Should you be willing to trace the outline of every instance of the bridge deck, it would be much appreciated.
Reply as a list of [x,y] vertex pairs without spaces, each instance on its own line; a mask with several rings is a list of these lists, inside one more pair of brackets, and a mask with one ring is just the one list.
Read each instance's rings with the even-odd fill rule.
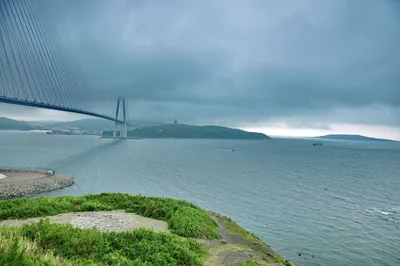
[[116,119],[112,117],[105,115],[89,111],[82,110],[59,106],[48,104],[37,102],[26,100],[22,100],[9,97],[1,96],[0,97],[0,102],[17,105],[18,105],[41,108],[60,111],[86,115],[104,119],[115,122],[124,124],[124,121]]

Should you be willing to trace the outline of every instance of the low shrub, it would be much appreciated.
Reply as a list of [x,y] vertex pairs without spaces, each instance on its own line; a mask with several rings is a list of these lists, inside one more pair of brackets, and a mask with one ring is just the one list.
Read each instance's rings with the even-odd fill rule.
[[213,238],[218,238],[218,235],[215,229],[216,225],[214,221],[211,219],[206,211],[192,208],[190,207],[182,207],[176,211],[168,221],[168,223],[172,233],[179,235],[183,235],[187,237]]

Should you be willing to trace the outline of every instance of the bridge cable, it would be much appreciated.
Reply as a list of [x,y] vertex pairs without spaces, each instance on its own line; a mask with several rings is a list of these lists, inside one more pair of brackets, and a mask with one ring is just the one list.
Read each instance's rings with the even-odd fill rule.
[[[7,79],[6,68],[4,67],[4,63],[2,57],[3,57],[3,53],[1,53],[0,56],[0,75],[1,85],[0,92],[0,96],[7,97],[8,93],[7,92],[8,84]],[[1,28],[0,31],[0,38],[2,38],[1,35]]]
[[36,22],[32,17],[32,13],[28,9],[26,6],[26,0],[24,4],[19,3],[23,0],[17,2],[20,6],[21,11],[25,14],[25,18],[27,18],[29,28],[34,40],[33,44],[36,44],[36,49],[40,57],[38,61],[42,61],[39,64],[42,71],[40,71],[42,74],[42,82],[47,84],[41,84],[46,86],[48,89],[43,90],[44,97],[46,105],[51,105],[56,102],[55,96],[52,92],[53,88],[57,87],[57,82],[54,75],[52,73],[50,67],[47,67],[49,62],[48,58],[48,54],[46,52],[43,40],[39,35]]
[[[34,103],[38,100],[41,101],[40,96],[37,89],[34,89],[31,83],[36,87],[37,87],[34,77],[36,75],[32,75],[31,70],[32,72],[32,67],[29,68],[27,65],[31,65],[30,55],[27,51],[26,42],[24,38],[25,34],[26,35],[22,27],[22,24],[20,18],[17,22],[17,16],[15,15],[16,11],[10,5],[9,4],[10,13],[11,13],[10,17],[10,21],[14,21],[14,26],[15,24],[14,31],[16,36],[17,42],[16,46],[19,51],[19,53],[21,64],[32,98],[27,99],[33,99]],[[29,70],[29,78],[27,71]],[[21,59],[22,57],[28,60]],[[35,99],[34,91],[36,95]],[[11,19],[11,14],[13,19]],[[10,1],[7,2],[10,3]]]
[[[10,72],[10,64],[8,54],[5,45],[3,37],[3,31],[1,27],[0,28],[0,37],[1,43],[3,47],[5,57],[7,62],[2,62],[4,61],[0,56],[0,60],[3,70],[4,68],[3,74],[4,72],[4,80],[6,84],[3,89],[4,89],[3,94],[5,96],[13,96],[12,93],[10,94],[6,92],[11,91],[11,87],[14,85],[10,85],[10,83],[14,83],[15,81],[12,76],[12,74],[14,73]],[[6,64],[9,66],[8,68],[4,67],[5,63]],[[8,70],[8,78],[7,75],[7,71],[5,70]],[[2,21],[0,16],[0,22]],[[3,23],[0,23],[0,27],[1,25]],[[0,7],[1,9],[1,5]]]
[[[64,76],[69,78],[66,79],[69,84],[69,88],[73,90],[68,95],[72,97],[73,102],[78,103],[80,102],[79,95],[79,88],[74,75],[73,68],[69,63],[71,62],[66,58],[65,54],[66,46],[64,42],[60,39],[59,32],[57,29],[58,22],[57,24],[53,19],[52,21],[52,16],[48,15],[45,8],[42,6],[38,6],[43,2],[39,1],[35,1],[36,9],[43,10],[42,14],[43,22],[48,32],[52,34],[53,38],[56,42],[60,51],[61,52],[57,53],[59,61],[64,63],[61,64],[63,67]],[[81,106],[78,107],[81,108]]]
[[[88,88],[88,85],[83,75],[82,76],[83,71],[81,65],[74,55],[74,53],[70,50],[73,46],[70,41],[70,37],[67,30],[65,28],[63,23],[54,23],[56,28],[55,33],[57,35],[58,39],[63,45],[62,47],[63,49],[65,61],[71,63],[71,69],[73,74],[72,76],[75,83],[76,81],[77,89],[76,93],[84,97],[84,99],[88,100],[90,99],[89,95],[85,89]],[[47,10],[43,6],[43,2],[39,1],[36,1],[37,5],[41,5],[42,9]],[[89,111],[88,110],[87,106],[83,103],[82,107],[85,111]],[[50,24],[51,17],[47,20]]]
[[111,120],[115,119],[89,110],[86,103],[90,100],[87,83],[81,65],[73,52],[68,32],[62,24],[57,24],[44,6],[42,0],[20,0],[16,1],[10,0],[0,0],[0,97],[8,98],[21,101],[26,101],[28,106],[32,102],[48,105],[50,109],[60,110],[67,109],[66,111],[78,113],[84,113]]
[[[19,24],[21,28],[22,34],[20,34],[21,38],[25,41],[21,41],[21,44],[24,51],[24,57],[27,58],[27,64],[29,65],[30,75],[29,75],[32,79],[34,84],[36,94],[38,95],[39,101],[41,101],[41,97],[39,89],[39,84],[38,86],[39,81],[37,73],[33,74],[33,71],[37,72],[38,67],[33,67],[33,62],[34,64],[36,60],[32,59],[33,57],[32,53],[29,52],[29,48],[28,43],[23,25],[27,25],[21,22],[21,18],[18,12],[18,8],[15,7],[15,5],[14,1],[10,1],[14,7],[16,17],[14,17],[15,21],[17,16],[18,18]],[[13,10],[11,7],[9,9]],[[14,11],[13,14],[14,16]]]
[[[73,84],[71,79],[70,74],[67,68],[68,62],[62,59],[60,59],[60,55],[63,51],[62,47],[56,39],[54,35],[54,26],[57,25],[49,16],[46,16],[45,8],[41,8],[36,5],[39,1],[34,1],[33,5],[32,5],[37,12],[33,12],[36,14],[41,14],[37,18],[43,27],[43,28],[47,33],[46,37],[49,37],[51,33],[52,37],[48,39],[52,41],[52,47],[59,48],[56,53],[52,54],[53,58],[59,63],[56,66],[57,70],[60,75],[63,82],[63,88],[64,94],[62,98],[66,99],[65,100],[64,105],[71,108],[74,107],[72,103],[78,102],[74,94],[68,93],[72,87],[73,89]],[[39,19],[42,18],[42,20]]]
[[[55,82],[55,86],[51,92],[54,98],[52,105],[56,105],[64,99],[66,102],[68,98],[68,93],[66,93],[65,89],[60,80],[59,72],[54,61],[53,53],[51,52],[49,44],[41,27],[38,25],[39,21],[36,14],[35,10],[33,10],[31,5],[27,4],[28,9],[30,10],[30,14],[32,14],[33,20],[33,24],[34,24],[40,40],[42,41],[44,48],[45,54],[49,64],[49,68],[51,73],[51,75]],[[33,1],[25,0],[25,3],[30,2],[30,3],[35,2],[38,0]]]
[[[2,8],[1,3],[0,4],[0,11],[1,15],[0,17],[4,23],[0,23],[0,25],[4,25],[3,30],[5,38],[8,42],[8,46],[10,47],[11,53],[12,58],[15,63],[15,68],[16,68],[19,79],[19,83],[23,82],[22,81],[22,79],[16,59],[15,54],[12,43],[11,44],[9,30],[7,21],[6,16],[5,14],[6,10]],[[17,95],[20,99],[21,97],[20,90],[18,90],[18,87],[24,87],[22,86],[17,86],[17,81],[14,74],[13,68],[8,57],[8,54],[6,53],[7,60],[9,64],[9,69],[12,73],[14,88],[12,88],[18,92],[13,95]],[[3,46],[5,50],[6,51],[8,50],[7,49],[3,41]],[[3,4],[6,4],[3,2],[2,0]]]
[[[19,79],[20,87],[15,89],[19,91],[26,92],[23,95],[24,100],[27,101],[33,97],[33,92],[31,87],[28,81],[26,71],[25,65],[21,57],[21,48],[20,46],[21,42],[19,39],[18,34],[16,30],[15,23],[12,18],[11,12],[12,12],[8,5],[7,6],[7,1],[3,1],[4,5],[4,9],[7,16],[8,17],[4,16],[5,20],[5,24],[6,32],[13,44],[12,47],[15,55],[14,60],[15,65],[17,68]],[[25,84],[29,85],[27,86],[30,90],[26,90]],[[24,78],[25,75],[26,81]]]
[[[35,78],[34,81],[39,100],[41,104],[46,104],[46,99],[41,90],[49,87],[49,79],[45,77],[43,67],[45,64],[39,47],[38,46],[38,42],[35,38],[32,27],[30,23],[29,19],[26,13],[24,12],[23,7],[20,3],[20,1],[12,1],[18,17],[19,23],[24,26],[25,46],[24,46],[29,56],[27,58],[31,68],[31,72]],[[39,62],[42,61],[42,63]]]
[[[82,75],[83,71],[82,67],[79,61],[71,50],[72,46],[68,32],[63,26],[61,23],[60,28],[61,28],[59,32],[64,36],[66,51],[66,55],[69,61],[73,63],[76,66],[72,69],[74,69],[74,73],[76,77],[78,85],[79,91],[80,91],[82,96],[86,101],[90,100],[90,98],[87,90],[88,86],[87,82],[84,77],[84,75]],[[85,110],[89,111],[89,108],[88,108],[85,103],[83,106],[84,110]]]

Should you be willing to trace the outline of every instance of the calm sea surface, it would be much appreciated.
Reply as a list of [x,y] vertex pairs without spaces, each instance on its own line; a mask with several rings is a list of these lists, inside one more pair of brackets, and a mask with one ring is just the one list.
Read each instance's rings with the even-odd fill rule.
[[7,167],[38,168],[53,169],[61,174],[72,175],[76,178],[76,185],[70,188],[45,194],[50,196],[108,192],[123,192],[157,196],[166,196],[191,201],[202,207],[231,217],[248,230],[259,236],[286,258],[298,265],[323,265],[327,266],[354,265],[400,265],[400,143],[376,143],[341,141],[325,141],[322,147],[312,146],[312,140],[292,139],[276,139],[263,141],[189,140],[136,140],[118,141],[88,136],[47,135],[39,132],[0,132],[0,166]]

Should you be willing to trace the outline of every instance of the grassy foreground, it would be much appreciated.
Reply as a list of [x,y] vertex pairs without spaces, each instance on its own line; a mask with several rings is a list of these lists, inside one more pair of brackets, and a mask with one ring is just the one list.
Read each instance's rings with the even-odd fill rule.
[[134,230],[129,232],[100,232],[96,229],[79,229],[67,224],[56,224],[43,219],[39,223],[25,225],[21,228],[11,227],[0,227],[0,265],[128,265],[202,265],[206,256],[205,252],[195,238],[211,239],[219,237],[216,230],[217,226],[207,212],[188,202],[166,198],[158,198],[116,193],[114,194],[103,193],[98,195],[52,197],[44,197],[33,199],[5,200],[0,202],[0,220],[11,219],[20,219],[49,216],[70,212],[123,210],[147,217],[167,221],[171,233],[163,233],[145,229]]
[[21,228],[0,228],[0,265],[71,265],[202,265],[206,253],[195,239],[185,238],[168,233],[162,233],[144,229],[140,229],[127,232],[100,232],[95,229],[84,229],[74,228],[68,224],[56,224],[43,219],[39,223],[26,225]]
[[123,210],[147,217],[166,221],[170,232],[157,232],[147,229],[140,229],[123,232],[101,232],[96,229],[84,229],[76,228],[69,224],[52,223],[46,218],[37,223],[26,224],[21,227],[12,227],[0,226],[0,265],[18,266],[23,265],[31,266],[54,265],[185,265],[219,265],[224,258],[231,259],[234,265],[292,265],[284,260],[260,239],[244,230],[232,220],[214,213],[209,213],[188,202],[166,198],[147,197],[117,193],[104,193],[97,195],[73,196],[66,196],[54,198],[44,197],[34,199],[0,200],[0,221],[8,219],[21,219],[50,216],[70,212]]
[[167,221],[169,228],[172,233],[182,237],[205,238],[211,239],[218,238],[216,228],[216,224],[205,210],[201,209],[195,205],[185,201],[166,198],[146,197],[138,195],[133,195],[117,193],[103,193],[98,195],[72,196],[66,196],[53,198],[49,197],[44,197],[33,199],[7,200],[0,201],[0,220],[11,219],[23,219],[56,215],[61,213],[87,211],[100,211],[123,210],[147,217]]

